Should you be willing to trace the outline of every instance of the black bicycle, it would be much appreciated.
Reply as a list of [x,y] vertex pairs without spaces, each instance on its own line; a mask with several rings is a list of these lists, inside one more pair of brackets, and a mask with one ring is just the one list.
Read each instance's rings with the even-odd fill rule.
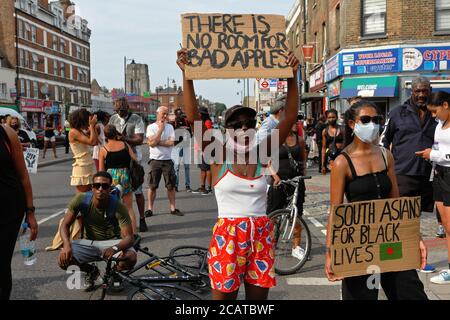
[[306,262],[310,254],[311,248],[311,236],[309,228],[303,219],[303,212],[299,212],[296,204],[299,194],[300,180],[312,179],[310,176],[299,176],[290,180],[285,180],[281,181],[282,187],[296,187],[293,195],[289,196],[287,200],[289,202],[288,206],[284,209],[277,210],[269,214],[269,218],[273,221],[274,226],[275,254],[276,255],[275,264],[275,272],[280,275],[291,275],[298,271]]
[[104,300],[107,294],[109,288],[113,287],[115,281],[119,278],[121,282],[125,282],[134,287],[128,295],[127,300],[202,300],[201,296],[192,290],[182,286],[172,283],[150,283],[147,281],[138,277],[133,277],[124,272],[118,271],[115,266],[122,260],[119,258],[112,257],[107,261],[106,270],[102,278],[102,291],[100,300]]

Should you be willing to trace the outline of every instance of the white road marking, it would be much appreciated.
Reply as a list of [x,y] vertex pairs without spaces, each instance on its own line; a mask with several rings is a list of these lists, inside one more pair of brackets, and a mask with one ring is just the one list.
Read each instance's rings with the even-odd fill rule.
[[320,231],[326,236],[327,235],[327,231],[328,230],[324,229]]
[[48,217],[43,219],[38,222],[38,225],[40,225],[48,221],[61,215],[65,213],[66,209],[62,210]]
[[299,277],[295,278],[287,278],[286,280],[288,285],[294,285],[315,286],[340,286],[342,282],[331,282],[327,280],[329,279],[323,278],[316,278],[310,277],[312,278],[306,278]]
[[304,210],[303,209],[303,214],[306,216],[310,216],[311,215],[308,211]]
[[323,228],[324,226],[323,224],[318,221],[318,220],[313,217],[308,217],[308,221],[309,220],[313,223],[315,227],[319,228]]

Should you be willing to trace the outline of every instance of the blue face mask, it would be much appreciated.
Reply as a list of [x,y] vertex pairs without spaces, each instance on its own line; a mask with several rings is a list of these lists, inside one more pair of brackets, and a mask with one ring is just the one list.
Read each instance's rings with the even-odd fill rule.
[[367,143],[371,143],[376,139],[378,138],[380,129],[380,126],[371,122],[370,122],[366,124],[358,123],[357,122],[354,129],[354,133],[362,142]]

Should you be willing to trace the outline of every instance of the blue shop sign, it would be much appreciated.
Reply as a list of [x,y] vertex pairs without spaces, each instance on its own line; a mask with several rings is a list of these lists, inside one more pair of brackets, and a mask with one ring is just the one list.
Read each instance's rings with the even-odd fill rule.
[[325,64],[325,82],[329,82],[338,77],[341,75],[340,70],[340,54],[338,54],[328,60]]
[[419,47],[403,48],[403,71],[435,71],[450,70],[450,46],[442,46],[440,47]]
[[400,55],[401,49],[397,48],[392,49],[388,49],[367,51],[344,53],[341,56],[341,74],[345,75],[349,75],[373,73],[383,73],[396,72],[400,71],[401,67]]

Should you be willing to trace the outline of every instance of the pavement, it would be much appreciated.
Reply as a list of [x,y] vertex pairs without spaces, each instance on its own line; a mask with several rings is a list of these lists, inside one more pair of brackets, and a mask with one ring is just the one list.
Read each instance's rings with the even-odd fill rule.
[[65,152],[65,147],[58,147],[57,146],[56,151],[57,158],[54,157],[53,150],[51,149],[47,149],[46,153],[46,157],[44,160],[43,155],[43,149],[39,149],[39,155],[38,168],[42,168],[56,164],[71,161],[73,160],[73,155],[69,148],[69,152],[67,155]]
[[[426,292],[430,300],[450,300],[450,286],[446,285],[437,285],[430,282],[430,278],[437,275],[440,270],[444,269],[448,269],[447,244],[445,239],[436,238],[435,234],[437,230],[438,224],[435,213],[423,213],[421,217],[421,232],[424,242],[428,249],[428,264],[432,265],[438,270],[433,273],[423,273],[419,272],[419,276],[424,285]],[[330,175],[323,176],[323,175],[316,173],[316,169],[311,169],[309,173],[313,175],[313,179],[307,182],[307,196],[304,208],[307,213],[307,219],[312,219],[325,235],[326,234],[327,216],[327,211],[329,207],[329,193]],[[383,299],[384,294],[381,294]]]

